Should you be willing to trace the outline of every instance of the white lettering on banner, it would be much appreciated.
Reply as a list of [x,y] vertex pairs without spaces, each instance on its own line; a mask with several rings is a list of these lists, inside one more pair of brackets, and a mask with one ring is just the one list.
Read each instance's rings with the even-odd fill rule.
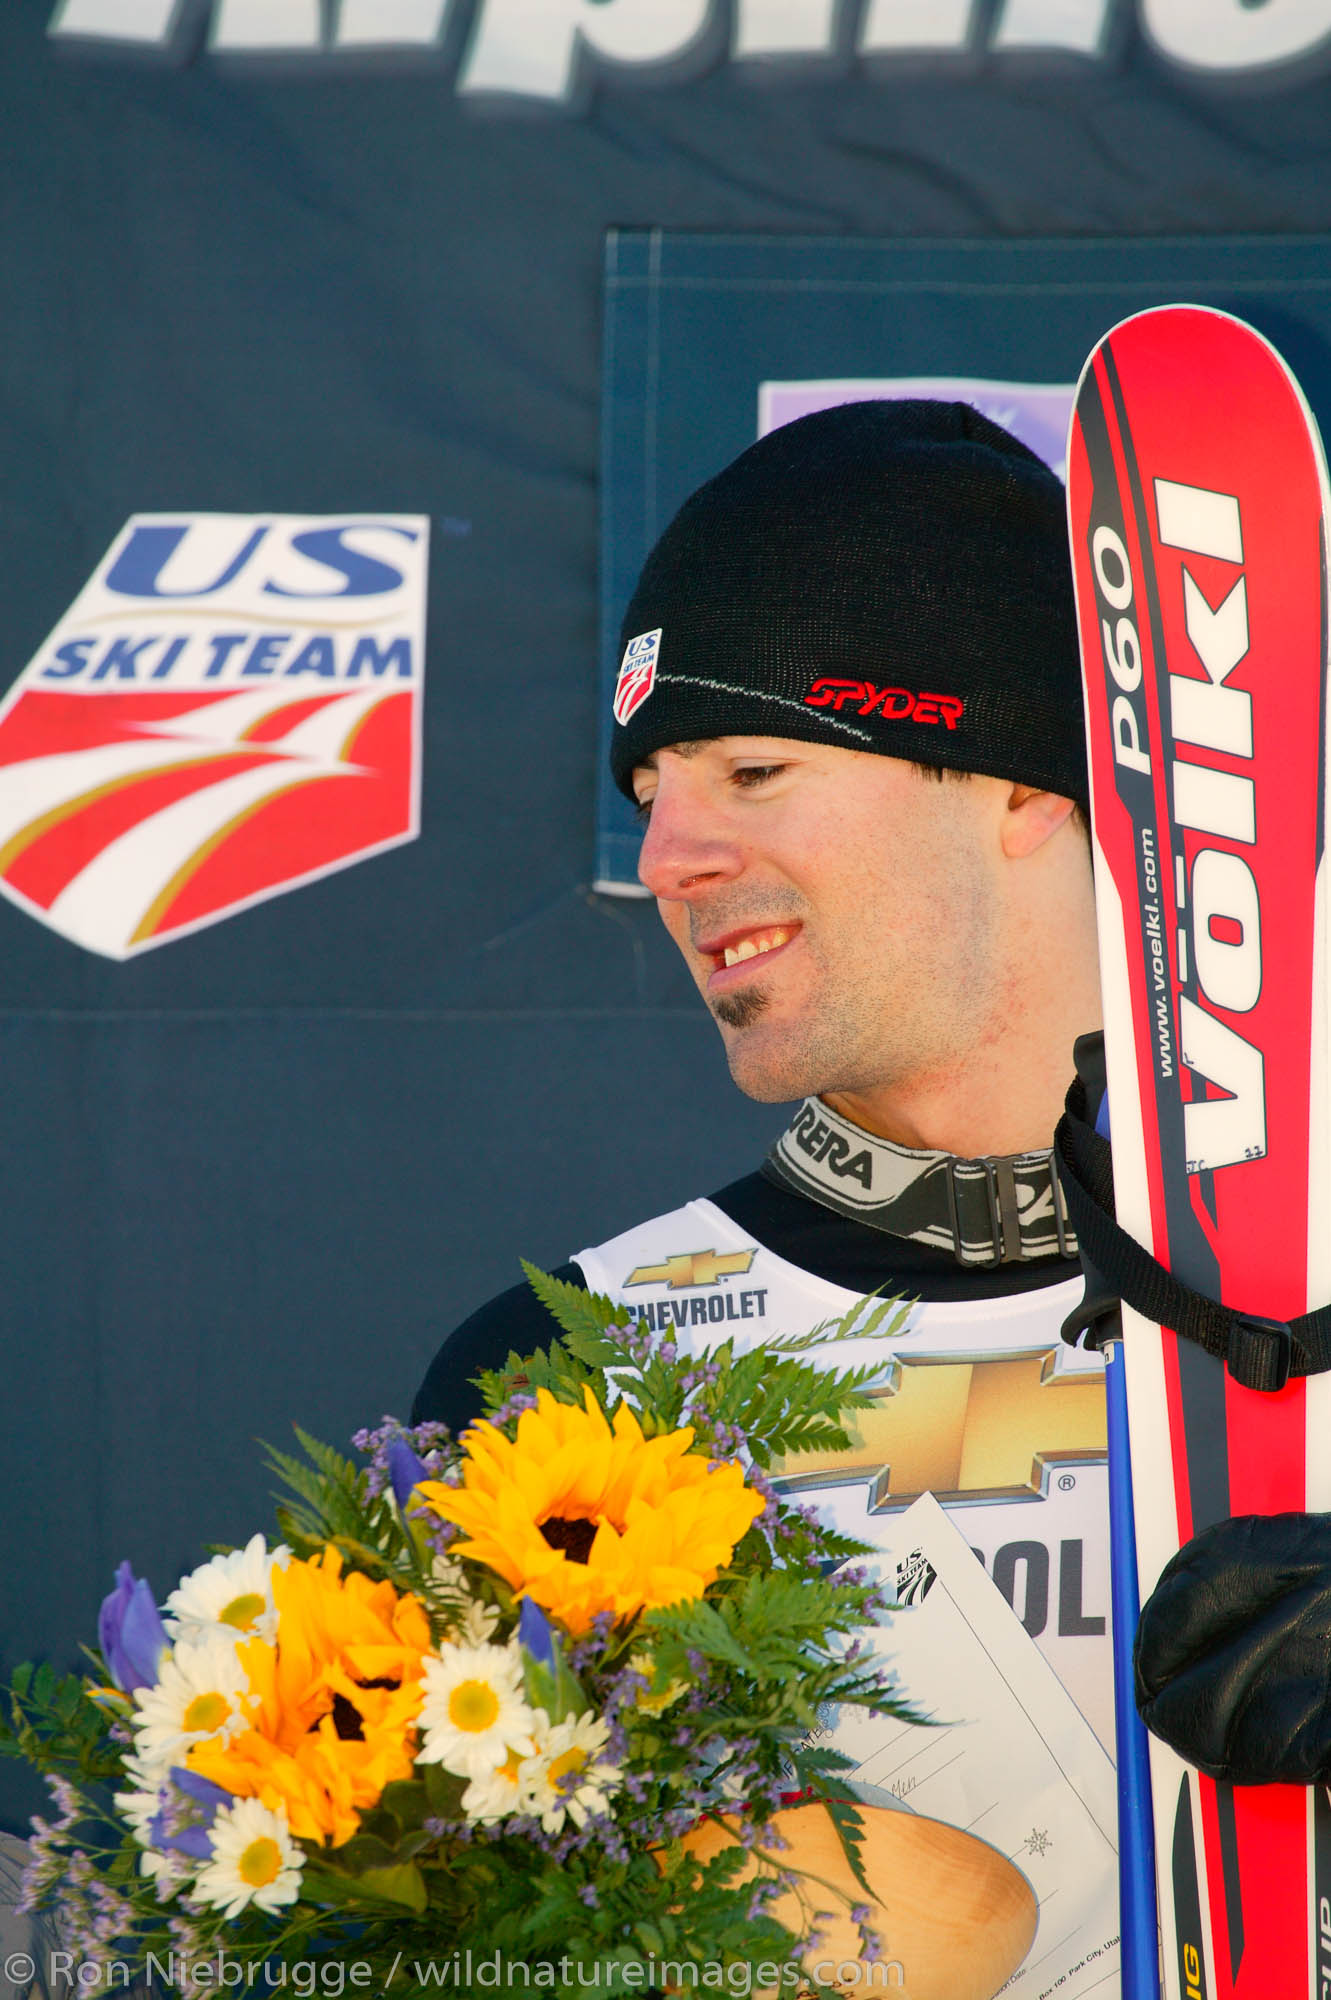
[[970,43],[975,10],[974,0],[869,0],[861,29],[860,50],[866,54],[896,50],[962,48]]
[[668,6],[657,0],[486,0],[457,81],[462,92],[505,92],[556,99],[570,94],[579,55],[585,50],[616,64],[657,64],[684,55],[697,41],[709,21],[712,0],[673,0]]
[[432,46],[440,40],[453,0],[342,0],[334,35],[334,45],[339,48]]
[[833,51],[838,0],[737,0],[733,53],[737,58],[779,54],[825,54]]
[[[1272,69],[1331,46],[1331,0],[1054,0],[1000,0],[992,18],[974,0],[864,0],[857,52],[868,57],[960,50],[983,38],[993,50],[1069,51],[1104,59],[1114,25],[1136,18],[1159,55],[1185,68],[1220,75]],[[717,28],[725,12],[718,0],[475,0],[470,43],[456,83],[460,91],[567,103],[582,56],[632,67],[637,81],[664,81],[675,73],[680,57],[696,54],[708,29]],[[47,29],[51,38],[167,48],[204,14],[213,23],[206,46],[216,53],[274,51],[323,57],[333,50],[399,48],[432,55],[454,10],[454,0],[339,0],[325,30],[321,0],[56,0]],[[837,0],[734,0],[733,57],[832,53],[845,11]]]
[[261,52],[297,49],[318,49],[321,39],[321,15],[319,0],[216,0],[209,45],[218,52]]
[[1107,40],[1111,0],[1004,0],[990,44],[996,49],[1063,48],[1090,56],[1102,54]]
[[1140,0],[1142,23],[1148,38],[1170,59],[1190,67],[1209,70],[1239,70],[1265,67],[1308,54],[1331,37],[1331,0],[1266,0],[1258,7],[1249,0]]

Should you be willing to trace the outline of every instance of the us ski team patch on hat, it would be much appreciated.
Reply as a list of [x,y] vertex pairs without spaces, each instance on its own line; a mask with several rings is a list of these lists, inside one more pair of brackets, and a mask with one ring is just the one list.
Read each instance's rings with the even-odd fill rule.
[[123,961],[417,836],[428,520],[419,516],[302,517],[183,514],[132,516],[81,592],[0,704],[0,894],[86,951]]
[[623,726],[649,696],[654,685],[663,627],[633,637],[626,647],[618,674],[612,707],[615,721]]

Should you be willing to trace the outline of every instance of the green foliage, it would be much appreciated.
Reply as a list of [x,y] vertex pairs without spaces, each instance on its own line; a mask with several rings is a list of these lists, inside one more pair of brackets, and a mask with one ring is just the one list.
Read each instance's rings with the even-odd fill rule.
[[895,1338],[904,1333],[915,1301],[880,1297],[875,1293],[856,1301],[844,1315],[831,1318],[802,1333],[775,1335],[768,1344],[778,1352],[801,1353],[837,1342],[870,1338]]
[[477,1378],[487,1412],[497,1410],[519,1389],[529,1394],[544,1388],[559,1401],[582,1406],[585,1384],[598,1391],[604,1369],[618,1365],[624,1357],[616,1339],[605,1331],[624,1315],[606,1298],[549,1276],[524,1261],[522,1268],[536,1294],[555,1319],[565,1338],[523,1357],[510,1350],[504,1369],[482,1371]]
[[283,1533],[299,1555],[312,1554],[328,1542],[336,1543],[344,1537],[353,1542],[363,1539],[366,1522],[363,1473],[339,1453],[294,1426],[296,1437],[310,1462],[306,1464],[269,1446],[263,1446],[266,1460],[295,1498],[279,1501],[279,1522]]
[[832,1704],[857,1703],[913,1723],[921,1720],[907,1700],[885,1687],[873,1661],[849,1663],[823,1643],[829,1635],[854,1629],[849,1621],[868,1622],[867,1591],[827,1579],[781,1571],[755,1572],[718,1596],[649,1613],[643,1624],[659,1669],[669,1677],[686,1677],[691,1655],[742,1676],[751,1690],[750,1710],[786,1719],[793,1731],[814,1729],[820,1709]]
[[606,1337],[606,1330],[613,1325],[626,1325],[628,1318],[627,1310],[606,1297],[547,1274],[523,1260],[522,1269],[537,1297],[559,1325],[568,1349],[592,1368],[613,1366],[622,1357],[615,1341]]
[[275,1513],[279,1533],[298,1557],[309,1558],[328,1546],[338,1550],[346,1566],[422,1597],[437,1633],[450,1629],[456,1609],[450,1591],[432,1574],[430,1552],[420,1522],[402,1515],[389,1494],[371,1498],[367,1473],[333,1449],[294,1426],[308,1463],[265,1444],[265,1458],[292,1498],[277,1498]]
[[57,1676],[48,1664],[25,1663],[14,1670],[0,1717],[0,1754],[22,1758],[41,1774],[66,1774],[81,1783],[105,1782],[119,1770],[119,1759],[114,1745],[107,1741],[107,1715],[90,1696],[91,1683],[75,1675]]
[[359,1892],[410,1909],[420,1916],[425,1912],[428,1902],[425,1884],[419,1869],[410,1862],[368,1868],[359,1875],[358,1886]]

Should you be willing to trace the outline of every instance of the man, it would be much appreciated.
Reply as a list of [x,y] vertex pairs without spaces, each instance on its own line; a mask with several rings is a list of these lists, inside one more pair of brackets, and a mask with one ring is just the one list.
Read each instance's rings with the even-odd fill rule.
[[[647,816],[640,871],[720,1028],[734,1081],[761,1101],[805,1100],[758,1173],[579,1255],[561,1274],[625,1300],[656,1328],[699,1343],[732,1335],[742,1344],[838,1318],[868,1291],[920,1300],[904,1332],[828,1358],[882,1361],[882,1391],[849,1456],[793,1459],[782,1471],[790,1487],[872,1541],[877,1519],[934,1490],[1108,1745],[1112,1738],[1102,1380],[1097,1359],[1060,1346],[1058,1328],[1082,1290],[1047,1156],[1079,1034],[1099,1026],[1098,989],[1077,648],[1062,494],[1058,479],[1018,442],[964,405],[875,401],[826,410],[768,435],[690,498],[651,554],[626,617],[612,771]],[[550,1322],[520,1286],[461,1325],[432,1364],[412,1414],[461,1422],[478,1407],[465,1378],[550,1338]]]

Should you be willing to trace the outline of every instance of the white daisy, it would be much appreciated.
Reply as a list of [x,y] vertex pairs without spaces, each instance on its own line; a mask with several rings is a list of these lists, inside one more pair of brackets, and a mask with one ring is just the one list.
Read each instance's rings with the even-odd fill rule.
[[164,1604],[164,1626],[170,1638],[195,1640],[210,1632],[232,1638],[257,1636],[271,1642],[276,1635],[277,1616],[272,1597],[271,1578],[274,1567],[282,1567],[290,1560],[291,1552],[284,1544],[268,1552],[263,1534],[256,1534],[244,1548],[216,1556],[183,1578]]
[[159,1901],[168,1899],[192,1874],[196,1864],[184,1854],[172,1850],[162,1851],[152,1844],[152,1824],[163,1810],[167,1789],[163,1782],[154,1783],[141,1760],[131,1754],[124,1759],[126,1772],[135,1782],[135,1790],[114,1793],[114,1803],[118,1812],[128,1825],[132,1836],[142,1849],[138,1865],[141,1876],[156,1881]]
[[587,1713],[551,1725],[543,1710],[535,1710],[537,1753],[521,1762],[517,1781],[526,1793],[524,1809],[539,1816],[544,1830],[552,1834],[562,1831],[566,1818],[581,1828],[590,1816],[604,1811],[613,1792],[619,1789],[622,1774],[619,1766],[597,1760],[609,1737],[609,1725]]
[[462,1795],[461,1806],[466,1818],[477,1824],[491,1823],[529,1810],[530,1788],[521,1781],[522,1754],[511,1749],[502,1764],[471,1779]]
[[192,1744],[212,1738],[228,1740],[247,1720],[239,1701],[248,1690],[248,1679],[238,1659],[234,1641],[213,1633],[195,1642],[182,1641],[162,1657],[159,1679],[155,1687],[136,1689],[132,1725],[135,1731],[135,1753],[141,1775],[148,1785],[159,1782],[171,1765],[185,1763],[185,1753]]
[[127,1823],[134,1839],[141,1846],[150,1846],[150,1824],[160,1809],[160,1793],[157,1788],[145,1789],[114,1793],[114,1803],[118,1812]]
[[524,1699],[521,1659],[516,1645],[442,1643],[439,1654],[424,1659],[424,1698],[417,1723],[424,1736],[417,1762],[437,1762],[459,1775],[476,1777],[500,1767],[513,1749],[527,1757],[534,1749],[532,1712]]
[[285,1815],[270,1809],[256,1799],[238,1799],[232,1806],[219,1807],[211,1829],[212,1859],[199,1869],[191,1894],[195,1899],[220,1910],[225,1917],[233,1918],[250,1903],[270,1913],[298,1898],[304,1856],[291,1837]]
[[176,1890],[189,1882],[196,1864],[186,1856],[173,1852],[163,1853],[148,1847],[139,1857],[139,1872],[156,1883],[158,1902],[167,1901],[175,1894]]

